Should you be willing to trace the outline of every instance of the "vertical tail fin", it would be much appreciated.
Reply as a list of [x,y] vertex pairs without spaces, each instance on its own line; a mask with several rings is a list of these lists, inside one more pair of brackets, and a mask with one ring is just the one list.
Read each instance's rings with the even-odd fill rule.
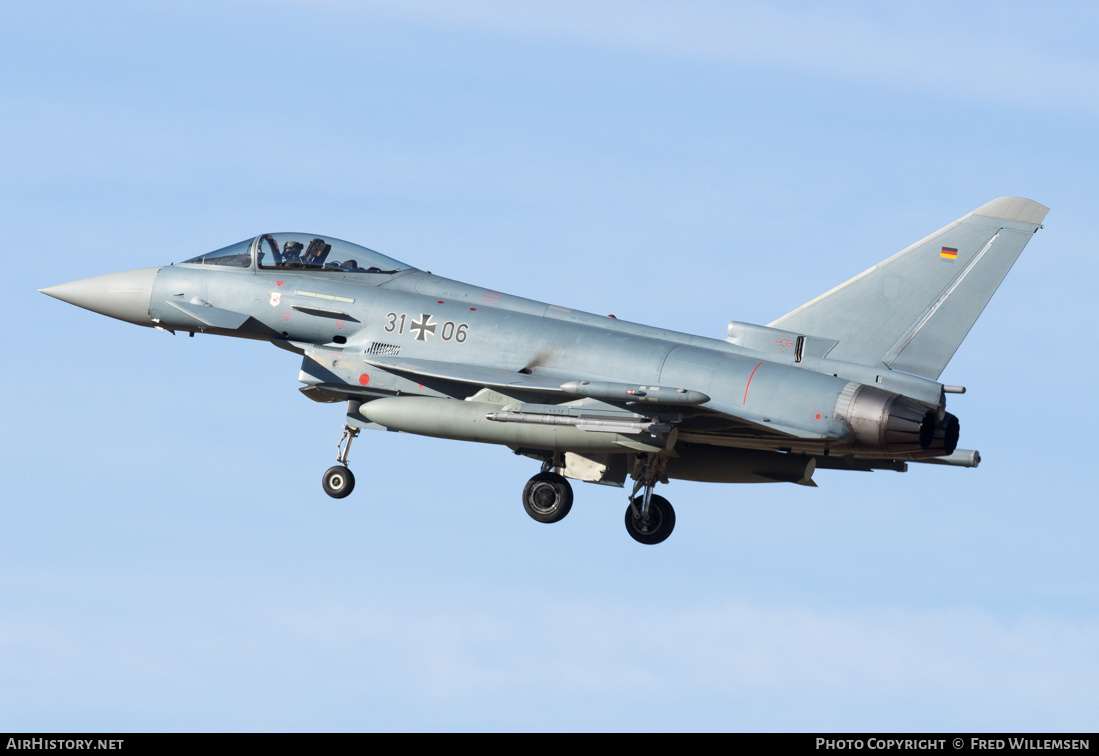
[[828,354],[829,358],[869,365],[878,365],[937,379],[1048,212],[1048,208],[1030,200],[1016,197],[999,197],[899,253],[771,323],[775,327],[839,341]]

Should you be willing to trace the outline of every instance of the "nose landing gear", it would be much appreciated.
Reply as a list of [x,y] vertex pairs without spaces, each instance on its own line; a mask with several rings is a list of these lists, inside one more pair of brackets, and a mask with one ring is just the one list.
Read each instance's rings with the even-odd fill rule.
[[353,473],[346,467],[342,465],[330,467],[322,476],[322,486],[326,494],[333,498],[343,498],[349,495],[354,488],[355,480]]
[[343,498],[347,496],[353,491],[355,484],[355,477],[347,466],[349,452],[352,440],[359,434],[360,429],[345,424],[343,428],[343,433],[337,447],[337,461],[341,464],[329,468],[322,477],[322,487],[326,494],[333,498]]

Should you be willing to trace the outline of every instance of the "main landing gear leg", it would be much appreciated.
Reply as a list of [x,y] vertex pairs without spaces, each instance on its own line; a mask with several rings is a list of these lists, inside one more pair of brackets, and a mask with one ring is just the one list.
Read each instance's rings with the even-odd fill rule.
[[527,483],[523,492],[523,506],[528,515],[540,523],[555,523],[564,518],[570,511],[573,501],[573,492],[568,480],[555,472],[554,468],[563,467],[563,454],[555,453],[554,456],[545,460],[540,473],[532,477]]
[[[662,497],[653,493],[656,483],[662,481],[666,483],[667,479],[662,470],[664,462],[653,453],[646,453],[638,456],[634,473],[635,483],[631,497],[630,503],[625,512],[625,524],[629,535],[642,544],[652,545],[662,542],[670,536],[675,524],[675,513],[670,503]],[[643,489],[642,495],[637,494]]]
[[332,498],[343,498],[349,495],[354,488],[355,482],[354,476],[347,466],[349,452],[352,440],[359,434],[360,430],[344,424],[343,433],[337,446],[337,461],[341,464],[329,468],[322,477],[322,486],[325,492]]

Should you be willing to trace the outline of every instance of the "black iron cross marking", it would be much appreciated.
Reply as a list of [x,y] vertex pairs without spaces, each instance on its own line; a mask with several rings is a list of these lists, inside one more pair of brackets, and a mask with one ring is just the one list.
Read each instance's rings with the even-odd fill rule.
[[431,322],[432,315],[422,314],[420,321],[413,321],[410,330],[417,331],[416,340],[426,341],[426,332],[435,333],[437,324]]

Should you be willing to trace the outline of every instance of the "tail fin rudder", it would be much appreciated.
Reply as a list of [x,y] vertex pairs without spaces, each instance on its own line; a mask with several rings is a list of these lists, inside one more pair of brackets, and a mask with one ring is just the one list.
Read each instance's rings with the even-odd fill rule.
[[1048,212],[1048,208],[1030,200],[1016,197],[999,197],[890,258],[769,324],[773,327],[839,341],[827,358],[895,369],[937,379]]

